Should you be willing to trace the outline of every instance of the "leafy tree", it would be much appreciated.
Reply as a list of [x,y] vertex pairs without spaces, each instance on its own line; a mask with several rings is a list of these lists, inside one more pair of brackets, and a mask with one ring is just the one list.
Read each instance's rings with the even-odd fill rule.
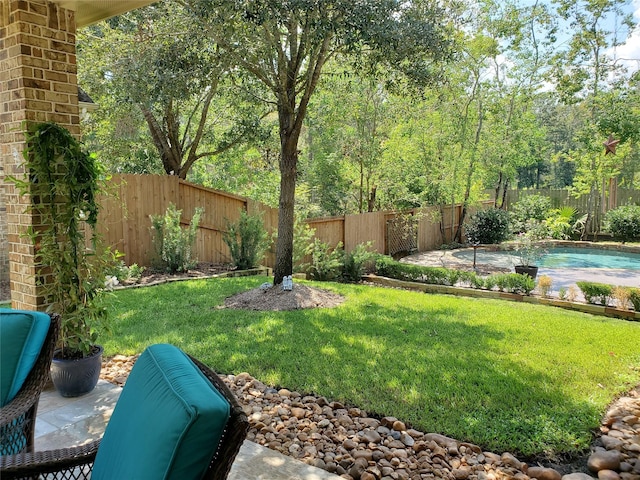
[[[147,126],[148,134],[166,173],[185,179],[194,163],[204,158],[217,156],[244,141],[248,136],[257,134],[260,117],[263,113],[256,110],[257,104],[242,97],[241,92],[232,86],[229,60],[216,44],[193,28],[183,6],[174,2],[162,2],[123,15],[90,27],[79,35],[80,76],[82,83],[98,95],[100,101],[116,101],[121,112],[120,125],[130,124],[130,128],[139,129],[141,119]],[[156,157],[147,151],[138,163],[143,165]],[[154,171],[146,166],[136,171]]]
[[[588,195],[587,218],[587,227],[589,227],[593,212],[598,208],[600,187],[607,179],[615,176],[618,172],[616,162],[604,153],[602,143],[612,131],[604,132],[598,129],[597,119],[600,112],[601,99],[607,89],[607,82],[612,75],[620,74],[620,66],[608,52],[611,47],[617,46],[626,39],[633,26],[632,17],[623,13],[624,0],[554,0],[558,13],[571,27],[570,36],[567,48],[558,52],[555,57],[551,77],[562,100],[567,104],[583,99],[588,112],[588,123],[577,133],[578,147],[567,155],[576,165],[576,175],[572,189],[576,196]],[[622,34],[626,28],[626,35]]]
[[280,140],[280,187],[278,237],[276,245],[276,263],[274,271],[274,283],[281,283],[283,277],[292,273],[293,234],[295,189],[298,161],[298,143],[309,104],[326,62],[339,53],[353,54],[367,52],[359,57],[365,65],[373,65],[382,60],[395,64],[399,71],[426,79],[430,73],[429,63],[433,57],[442,57],[445,44],[438,22],[441,17],[427,5],[420,2],[408,4],[393,0],[366,0],[358,2],[343,0],[328,2],[321,0],[265,0],[249,3],[239,0],[184,0],[201,26],[203,35],[214,40],[221,53],[241,69],[246,78],[260,81],[269,92],[268,102],[275,105],[278,113]]

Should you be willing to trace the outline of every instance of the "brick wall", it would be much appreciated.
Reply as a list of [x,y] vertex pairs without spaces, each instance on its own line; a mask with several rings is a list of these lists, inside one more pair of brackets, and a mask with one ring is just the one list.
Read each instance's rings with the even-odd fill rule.
[[[1,0],[0,8],[0,159],[4,169],[4,175],[24,176],[22,153],[24,148],[23,121],[53,121],[67,128],[75,135],[79,135],[79,121],[77,91],[74,12],[59,7],[45,0]],[[12,303],[15,308],[42,309],[46,308],[37,279],[39,271],[34,261],[34,249],[30,240],[20,235],[30,226],[37,227],[37,220],[24,211],[30,202],[29,196],[19,196],[12,184],[4,182]]]
[[9,280],[9,260],[8,251],[7,226],[6,207],[4,191],[4,164],[0,162],[0,282],[4,282]]

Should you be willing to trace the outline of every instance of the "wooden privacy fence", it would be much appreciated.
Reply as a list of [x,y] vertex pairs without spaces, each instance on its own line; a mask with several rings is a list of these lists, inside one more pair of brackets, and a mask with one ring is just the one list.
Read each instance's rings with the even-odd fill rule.
[[[106,193],[100,197],[102,207],[98,224],[98,231],[109,245],[123,253],[125,263],[150,266],[154,258],[153,236],[150,215],[163,215],[171,202],[182,212],[181,224],[188,225],[197,207],[203,207],[204,211],[201,217],[196,242],[196,256],[201,261],[217,263],[225,263],[231,260],[228,248],[222,239],[228,222],[237,222],[243,209],[251,213],[261,213],[266,229],[271,233],[277,226],[277,210],[246,198],[207,188],[184,181],[175,176],[119,174],[113,176]],[[273,264],[273,252],[267,252],[266,264]]]
[[[163,215],[171,202],[182,212],[181,224],[188,225],[197,207],[203,207],[204,211],[200,221],[196,243],[196,254],[199,261],[217,263],[231,262],[231,258],[223,237],[228,221],[232,223],[238,221],[241,210],[261,214],[267,231],[271,234],[277,229],[278,213],[276,209],[243,197],[207,188],[184,181],[175,176],[120,174],[112,176],[108,190],[100,199],[102,207],[98,224],[98,231],[108,244],[122,253],[126,264],[151,265],[155,256],[150,215]],[[459,222],[462,209],[460,205],[445,207],[441,213],[437,206],[403,212],[376,212],[308,220],[308,225],[315,230],[315,237],[332,246],[342,242],[346,251],[352,251],[358,244],[371,242],[374,250],[380,253],[393,254],[404,249],[422,251],[434,250],[449,241]],[[271,247],[264,261],[265,265],[273,267],[275,259],[275,246]],[[413,226],[408,229],[404,226],[409,222]],[[493,202],[485,202],[486,207]]]
[[[615,182],[611,182],[606,187],[601,190],[594,200],[592,211],[593,220],[591,224],[591,228],[588,233],[600,232],[605,213],[609,210],[625,205],[636,205],[640,204],[640,190],[635,190],[620,188],[616,186]],[[551,202],[552,208],[559,208],[565,206],[573,207],[577,210],[579,215],[583,215],[587,213],[589,209],[588,205],[589,199],[587,194],[577,198],[570,193],[567,189],[558,190],[542,189],[529,189],[525,190],[508,190],[506,198],[506,206],[507,210],[511,210],[514,204],[526,196],[539,195],[549,198]]]

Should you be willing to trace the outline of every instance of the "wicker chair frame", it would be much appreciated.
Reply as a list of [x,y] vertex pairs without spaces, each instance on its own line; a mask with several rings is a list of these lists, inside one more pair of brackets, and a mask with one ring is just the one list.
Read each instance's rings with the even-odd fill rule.
[[[74,480],[91,478],[91,472],[94,460],[100,444],[100,440],[96,440],[81,446],[56,450],[35,452],[8,456],[0,456],[0,476],[1,480],[18,479],[32,479],[42,475],[49,480]],[[237,455],[249,429],[247,416],[234,395],[215,372],[194,358],[189,356],[196,365],[227,400],[230,404],[230,417],[224,430],[216,451],[212,455],[210,464],[202,480],[223,480],[227,478],[234,460]]]
[[42,391],[49,381],[49,372],[54,350],[57,342],[60,328],[60,315],[51,313],[51,322],[41,350],[32,369],[19,392],[8,404],[0,408],[0,444],[5,445],[17,442],[24,442],[23,448],[19,451],[9,453],[20,453],[25,451],[29,452],[33,451],[34,443],[35,423],[39,399]]

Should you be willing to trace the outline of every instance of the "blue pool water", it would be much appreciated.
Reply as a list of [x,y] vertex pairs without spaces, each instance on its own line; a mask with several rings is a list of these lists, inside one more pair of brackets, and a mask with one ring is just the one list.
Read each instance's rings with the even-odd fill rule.
[[[640,270],[640,254],[592,248],[561,248],[548,248],[544,255],[535,263],[540,267],[553,269],[562,268],[583,268]],[[485,263],[508,268],[519,263],[519,258],[513,251],[485,251],[479,247],[477,254],[477,263]],[[473,262],[473,251],[468,251],[453,252],[454,256]]]

